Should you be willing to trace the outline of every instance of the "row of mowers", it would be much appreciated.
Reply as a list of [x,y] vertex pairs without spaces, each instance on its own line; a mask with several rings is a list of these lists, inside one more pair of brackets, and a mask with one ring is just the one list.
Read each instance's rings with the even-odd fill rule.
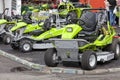
[[[52,47],[51,43],[47,43],[43,42],[44,39],[48,39],[54,37],[59,37],[62,33],[66,24],[77,23],[77,20],[76,22],[75,18],[79,18],[81,14],[81,10],[84,9],[82,8],[87,6],[74,7],[72,3],[68,2],[63,2],[58,6],[58,10],[41,11],[39,12],[40,18],[37,19],[31,16],[33,15],[31,11],[27,12],[23,15],[22,16],[22,20],[21,17],[18,15],[14,16],[11,18],[10,19],[11,21],[6,20],[5,18],[0,20],[1,21],[0,26],[1,24],[1,34],[0,34],[2,39],[5,44],[9,44],[10,42],[11,47],[16,50],[17,49],[18,49],[23,52],[28,52],[32,50],[33,49],[44,49]],[[6,11],[5,9],[4,13]],[[63,9],[63,13],[62,11]],[[65,16],[66,14],[66,18]],[[44,18],[45,16],[45,20]],[[34,10],[33,11],[34,13]]]
[[[64,7],[66,6],[70,6],[65,4],[67,4],[66,1],[63,7],[64,13],[66,12],[66,18],[64,14],[62,16],[61,10],[58,9],[57,11],[52,10],[48,12],[47,11],[47,18],[43,20],[35,20],[31,17],[32,13],[27,13],[20,18],[18,16],[12,17],[11,21],[7,21],[4,17],[4,19],[0,19],[0,33],[4,30],[4,37],[1,33],[1,37],[6,44],[10,43],[11,47],[15,50],[18,49],[23,52],[28,52],[32,50],[33,49],[47,49],[44,58],[46,66],[55,67],[60,63],[69,62],[80,62],[83,69],[90,70],[95,69],[98,61],[103,62],[109,61],[113,59],[119,59],[120,53],[120,46],[118,38],[115,36],[118,36],[113,27],[110,26],[106,9],[91,9],[88,7],[83,8],[79,7],[72,8],[70,7]],[[45,14],[46,16],[46,13],[41,13]],[[69,8],[70,10],[66,9]]]

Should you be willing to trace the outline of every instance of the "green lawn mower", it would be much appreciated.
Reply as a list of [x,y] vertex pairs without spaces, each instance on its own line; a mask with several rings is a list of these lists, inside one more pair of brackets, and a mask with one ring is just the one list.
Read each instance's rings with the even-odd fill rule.
[[32,19],[31,20],[31,15],[33,14],[28,12],[27,14],[23,15],[23,19],[20,21],[16,23],[16,25],[11,28],[9,34],[7,34],[11,36],[13,40],[17,37],[16,36],[18,37],[19,32],[20,34],[21,35],[32,35],[32,34],[35,30],[39,31],[39,32],[43,30],[41,26],[43,26],[43,21],[41,21],[34,19],[36,20]]
[[[96,68],[97,62],[97,61],[104,62],[109,61],[113,59],[118,59],[120,56],[120,45],[118,39],[114,37],[116,34],[115,30],[109,25],[109,21],[107,19],[107,13],[105,9],[84,9],[81,14],[81,16],[78,20],[77,18],[79,24],[72,24],[66,25],[63,32],[61,36],[61,39],[56,38],[50,39],[48,40],[51,41],[53,43],[54,47],[47,50],[44,57],[45,63],[48,66],[52,67],[56,67],[59,63],[70,62],[80,62],[83,69],[87,70],[91,70]],[[97,12],[92,12],[92,10],[97,10]]]
[[[35,31],[37,30],[39,32],[43,31],[42,27],[40,26],[43,26],[44,20],[39,20],[34,17],[32,13],[33,12],[27,12],[26,14],[22,15],[23,20],[22,18],[22,20],[17,22],[12,28],[8,29],[9,31],[7,35],[6,33],[7,39],[6,37],[4,41],[8,41],[9,39],[9,43],[13,40],[15,39],[13,38],[16,38],[16,35],[17,37],[20,32],[22,36],[23,34],[27,36],[28,35],[32,35],[34,32]],[[12,39],[9,38],[10,36],[11,38]]]
[[64,29],[64,25],[66,25],[65,21],[63,20],[61,20],[57,17],[60,16],[56,14],[56,19],[55,23],[51,16],[48,17],[50,18],[47,18],[43,24],[42,29],[44,30],[36,30],[32,33],[30,32],[31,35],[23,35],[23,33],[21,32],[18,33],[20,34],[16,36],[12,42],[11,45],[12,48],[15,49],[19,48],[20,50],[20,51],[24,52],[28,52],[32,50],[33,49],[42,49],[53,48],[53,45],[49,42],[44,42],[44,40],[54,37],[60,37],[60,36],[62,33]]
[[2,19],[0,19],[0,36],[5,44],[9,44],[10,43],[11,37],[8,35],[6,34],[9,34],[11,28],[15,25],[17,21],[16,20],[20,19],[19,15],[15,15],[11,17],[4,14],[4,13],[10,9],[6,8],[3,13],[3,14],[1,15],[5,17]]
[[[76,23],[75,19],[80,17],[82,9],[87,8],[91,8],[86,4],[81,4],[77,2],[78,3],[74,2],[76,3],[72,2],[74,3],[70,2],[72,0],[62,0],[62,1],[58,6],[58,11],[61,18],[65,18],[68,19],[66,20],[70,22],[67,23]],[[88,4],[89,4],[89,3],[88,2]],[[69,20],[69,19],[70,19],[71,20]]]

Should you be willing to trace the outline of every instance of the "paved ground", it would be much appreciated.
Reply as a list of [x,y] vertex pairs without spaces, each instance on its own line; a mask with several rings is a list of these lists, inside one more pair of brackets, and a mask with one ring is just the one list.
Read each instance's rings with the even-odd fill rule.
[[[44,56],[45,50],[34,50],[30,52],[26,53],[25,54],[17,50],[13,50],[10,46],[11,45],[5,45],[1,42],[3,41],[0,41],[0,49],[4,51],[17,56],[23,59],[36,63],[43,65],[45,65],[44,60]],[[101,69],[105,68],[109,68],[120,67],[120,58],[119,60],[115,61],[117,60],[114,60],[107,62],[103,64],[104,63],[98,63],[98,64],[97,68]],[[77,68],[81,68],[80,67],[78,64],[74,63],[69,63],[68,62],[67,67]],[[118,28],[117,27],[116,32],[119,32],[120,30],[120,28]],[[61,67],[65,67],[66,65],[63,66],[62,64],[58,65]]]
[[[47,74],[41,73],[35,70],[32,70],[23,65],[10,60],[2,56],[0,56],[0,80],[17,80],[15,79],[20,80],[119,80],[120,78],[120,72],[106,74],[104,73],[105,74],[93,75],[81,75],[65,74]],[[7,52],[11,54],[13,54],[29,61],[36,63],[43,64],[44,66],[44,52],[45,52],[44,50],[40,51],[39,50],[24,54],[18,51],[16,51],[12,50],[12,49],[9,45],[5,45],[1,43],[0,44],[0,49]],[[109,68],[120,67],[120,59],[116,61],[114,60],[113,60],[104,64],[99,63],[97,68]],[[70,67],[75,68],[79,68],[78,65],[74,65],[75,66],[73,67],[73,65],[73,64],[68,63],[69,67]],[[64,66],[60,65],[58,66],[62,67]]]
[[[37,63],[44,65],[45,65],[44,60],[44,56],[45,50],[35,50],[31,52],[27,53],[23,54],[25,53],[21,53],[21,52],[16,50],[16,51],[12,49],[9,45],[5,45],[1,43],[0,44],[0,49],[7,52],[11,54],[13,54],[27,60],[32,62]],[[120,59],[118,60],[114,60],[107,62],[103,64],[104,63],[98,63],[98,64],[97,68],[101,69],[105,68],[109,68],[120,67]],[[80,66],[76,63],[68,63],[67,66],[65,65],[66,66],[63,66],[61,65],[63,64],[58,65],[61,67],[67,67],[76,68],[80,68]]]
[[[32,70],[23,65],[10,60],[2,56],[0,56],[0,80],[119,80],[120,78],[120,72],[106,74],[104,73],[105,74],[93,75],[81,75],[65,74],[49,74],[41,73],[35,70]],[[22,68],[21,70],[17,70],[18,68],[16,70],[16,67]]]

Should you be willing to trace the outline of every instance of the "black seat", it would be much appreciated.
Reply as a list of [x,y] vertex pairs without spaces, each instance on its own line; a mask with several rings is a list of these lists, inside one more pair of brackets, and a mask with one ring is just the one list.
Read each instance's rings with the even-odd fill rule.
[[9,16],[5,15],[4,18],[5,19],[8,21],[12,21],[12,18]]
[[31,32],[30,31],[30,35],[38,36],[44,32],[44,31],[39,30],[35,30]]
[[88,11],[84,12],[81,16],[79,22],[80,27],[81,26],[84,31],[86,31],[90,32],[95,30],[96,28],[97,22],[97,18],[96,13]]
[[44,22],[43,26],[42,27],[44,30],[45,31],[49,30],[51,27],[51,23],[50,19],[46,19]]
[[81,38],[83,38],[87,40],[92,41],[95,39],[96,39],[97,35],[97,29],[96,31],[97,27],[97,17],[96,13],[88,11],[86,11],[86,12],[82,14],[79,21],[79,25],[82,27],[82,31],[80,31],[78,36]]
[[23,15],[23,21],[27,23],[28,24],[32,24],[33,23],[31,17],[32,13],[31,12],[27,12],[27,13]]

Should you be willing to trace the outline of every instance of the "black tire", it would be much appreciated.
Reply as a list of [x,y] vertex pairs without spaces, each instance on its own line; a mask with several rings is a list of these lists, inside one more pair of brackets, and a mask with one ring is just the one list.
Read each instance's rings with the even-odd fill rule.
[[68,24],[72,24],[77,23],[76,18],[77,20],[77,16],[75,12],[69,12],[67,15],[66,19],[67,23]]
[[[96,68],[97,62],[97,58],[96,53],[95,53],[92,51],[85,51],[84,53],[83,51],[82,58],[81,65],[83,69],[87,70],[91,70]],[[90,63],[91,59],[90,61],[90,58],[93,59],[93,63]]]
[[18,50],[19,48],[19,46],[13,43],[10,44],[10,45],[13,50]]
[[19,45],[20,47],[19,46],[20,51],[24,52],[28,52],[32,50],[33,46],[32,48],[32,42],[30,40],[26,40],[24,39],[20,41]]
[[3,39],[4,44],[8,45],[9,44],[11,43],[12,39],[13,38],[9,35],[5,35],[4,34]]
[[115,54],[114,57],[115,60],[119,59],[120,55],[120,44],[118,39],[114,38],[113,37],[112,44],[109,44],[106,49],[108,51],[110,51]]
[[55,49],[48,49],[45,54],[44,57],[45,64],[50,67],[56,67],[58,63],[56,63],[53,59],[54,54],[57,55],[56,53],[57,53]]

